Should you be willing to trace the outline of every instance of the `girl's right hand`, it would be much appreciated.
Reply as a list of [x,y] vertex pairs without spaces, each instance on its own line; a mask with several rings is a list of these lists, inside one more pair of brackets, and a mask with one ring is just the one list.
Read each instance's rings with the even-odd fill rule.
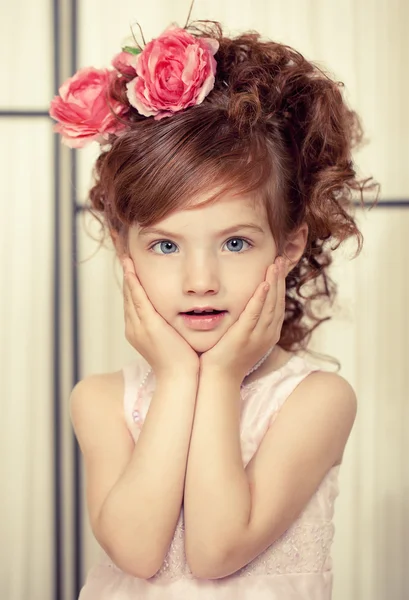
[[124,272],[123,286],[125,326],[125,336],[127,340],[147,361],[151,366],[157,377],[171,375],[182,371],[186,373],[194,371],[197,375],[199,368],[199,357],[191,347],[177,332],[154,308],[149,299],[136,274],[132,259],[128,257],[123,257],[122,261]]

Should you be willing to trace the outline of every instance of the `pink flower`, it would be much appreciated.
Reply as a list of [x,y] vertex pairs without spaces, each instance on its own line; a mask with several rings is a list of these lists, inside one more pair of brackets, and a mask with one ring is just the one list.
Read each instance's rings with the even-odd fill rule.
[[109,90],[112,79],[119,77],[116,71],[105,69],[99,70],[92,68],[82,68],[72,77],[67,80],[59,89],[59,96],[55,96],[50,105],[50,116],[59,122],[55,127],[55,131],[62,135],[62,142],[72,148],[80,148],[89,142],[94,140],[101,143],[108,138],[108,134],[118,133],[125,127],[116,119],[115,115],[123,116],[130,108],[109,96]]
[[134,56],[126,51],[122,51],[113,58],[112,64],[115,69],[124,76],[134,78],[136,75],[136,70],[132,63]]
[[141,54],[132,57],[131,64],[135,65],[137,77],[127,83],[127,95],[130,103],[141,114],[145,116],[153,116],[157,120],[194,105],[200,104],[213,88],[215,79],[216,63],[214,56],[219,47],[218,41],[210,38],[197,38],[180,28],[171,25],[162,35],[148,43]]

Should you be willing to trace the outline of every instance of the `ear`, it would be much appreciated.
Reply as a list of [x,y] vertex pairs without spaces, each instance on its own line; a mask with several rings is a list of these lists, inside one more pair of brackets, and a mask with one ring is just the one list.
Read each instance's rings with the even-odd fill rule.
[[288,264],[287,269],[286,276],[294,268],[299,261],[305,249],[307,241],[308,235],[308,227],[307,223],[303,223],[296,231],[291,233],[285,242],[282,254],[284,256],[290,260],[290,264]]

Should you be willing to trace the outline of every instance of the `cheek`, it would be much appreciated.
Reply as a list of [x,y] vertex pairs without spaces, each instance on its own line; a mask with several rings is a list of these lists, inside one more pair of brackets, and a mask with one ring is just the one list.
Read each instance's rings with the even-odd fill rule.
[[155,309],[160,315],[165,317],[166,315],[167,308],[172,305],[172,301],[174,297],[174,283],[169,276],[169,270],[163,273],[154,268],[150,265],[141,262],[137,265],[135,260],[135,269],[140,282],[146,293],[151,303]]
[[241,312],[255,292],[260,283],[265,280],[266,271],[270,263],[265,264],[267,265],[253,265],[248,269],[242,269],[231,278],[231,288],[234,293],[236,309]]

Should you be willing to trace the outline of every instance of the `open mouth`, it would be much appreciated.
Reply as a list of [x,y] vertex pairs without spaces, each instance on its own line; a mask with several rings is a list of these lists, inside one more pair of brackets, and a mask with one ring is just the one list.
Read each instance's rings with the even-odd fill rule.
[[202,311],[194,310],[183,313],[181,314],[196,316],[200,316],[213,315],[223,313],[227,311],[213,309],[211,310],[204,310]]
[[226,310],[208,309],[203,310],[193,310],[180,313],[186,326],[191,329],[205,331],[214,329],[222,322],[227,312]]

